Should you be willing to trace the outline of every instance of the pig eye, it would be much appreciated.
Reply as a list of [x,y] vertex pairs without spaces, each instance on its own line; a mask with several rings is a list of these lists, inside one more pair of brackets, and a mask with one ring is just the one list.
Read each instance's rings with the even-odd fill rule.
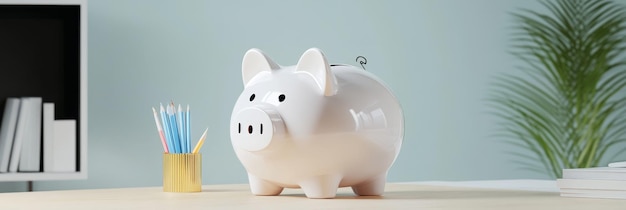
[[285,100],[285,96],[286,95],[282,94],[280,96],[279,94],[278,100],[279,98],[279,102],[283,102]]
[[255,94],[253,94],[251,95],[249,100],[252,101],[255,99]]

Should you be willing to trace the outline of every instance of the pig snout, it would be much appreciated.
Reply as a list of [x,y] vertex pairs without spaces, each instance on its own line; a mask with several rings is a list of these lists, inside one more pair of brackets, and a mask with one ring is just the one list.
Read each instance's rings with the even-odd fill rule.
[[284,134],[284,129],[285,127],[282,118],[278,112],[270,107],[250,107],[243,109],[232,117],[230,132],[234,145],[239,148],[250,151],[258,151],[268,147],[274,138]]

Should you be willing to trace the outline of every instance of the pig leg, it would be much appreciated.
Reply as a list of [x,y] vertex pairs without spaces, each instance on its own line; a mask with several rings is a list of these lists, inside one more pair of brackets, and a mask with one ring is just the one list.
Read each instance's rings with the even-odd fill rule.
[[352,187],[354,193],[360,196],[379,196],[383,194],[386,181],[386,173],[375,177],[365,182],[354,185]]
[[283,188],[267,181],[259,178],[251,174],[248,174],[249,182],[251,191],[254,195],[273,196],[278,195],[282,192]]
[[340,182],[343,176],[337,175],[322,175],[320,176],[311,177],[298,184],[300,185],[305,194],[309,198],[335,198],[336,194]]

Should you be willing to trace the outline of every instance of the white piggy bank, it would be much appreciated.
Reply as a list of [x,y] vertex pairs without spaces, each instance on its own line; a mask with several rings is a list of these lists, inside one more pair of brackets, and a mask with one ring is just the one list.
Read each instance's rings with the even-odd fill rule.
[[400,150],[403,137],[404,122],[401,108],[395,97],[385,85],[371,74],[355,67],[346,65],[329,65],[323,53],[319,49],[313,48],[306,51],[295,66],[281,67],[258,49],[251,49],[245,54],[242,64],[242,75],[245,88],[235,104],[231,119],[230,134],[235,153],[247,171],[251,190],[254,195],[279,195],[284,188],[301,188],[308,198],[334,198],[338,187],[351,187],[356,195],[382,195],[388,170],[392,165]]

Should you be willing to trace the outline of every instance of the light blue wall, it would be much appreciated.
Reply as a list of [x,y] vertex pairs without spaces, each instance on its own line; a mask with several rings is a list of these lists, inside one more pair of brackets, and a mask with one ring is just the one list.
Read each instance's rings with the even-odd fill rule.
[[367,70],[379,76],[394,90],[404,108],[406,131],[402,151],[387,177],[390,182],[429,180],[462,180],[540,178],[548,177],[517,169],[514,156],[507,153],[518,150],[490,136],[496,127],[496,119],[488,114],[486,103],[490,83],[495,75],[514,70],[515,59],[507,53],[513,22],[509,13],[519,8],[541,8],[535,1],[504,0],[466,0],[310,1],[160,1],[90,0],[89,6],[89,180],[36,182],[35,190],[145,186],[161,186],[161,149],[150,108],[173,99],[176,103],[191,104],[193,111],[193,138],[197,139],[204,128],[208,126],[210,135],[203,149],[203,184],[247,183],[245,172],[231,148],[228,131],[231,109],[242,88],[240,66],[243,53],[250,48],[261,48],[281,65],[294,65],[303,51],[311,47],[322,48],[331,63],[357,64],[353,61],[358,54],[368,57]]

